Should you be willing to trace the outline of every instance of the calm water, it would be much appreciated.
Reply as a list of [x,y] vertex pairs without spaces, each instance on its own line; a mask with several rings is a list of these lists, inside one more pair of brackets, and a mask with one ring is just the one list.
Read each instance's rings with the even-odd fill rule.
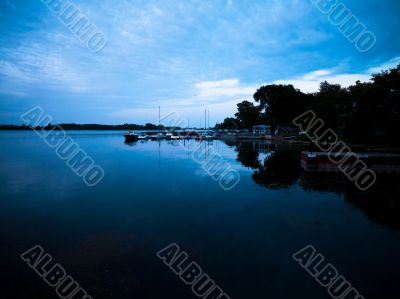
[[70,136],[106,170],[104,180],[95,187],[89,189],[41,139],[32,132],[0,132],[0,253],[2,294],[7,294],[6,298],[57,298],[53,290],[19,258],[20,254],[38,243],[48,252],[95,298],[196,298],[180,279],[156,257],[156,252],[174,241],[215,280],[231,298],[330,298],[326,291],[291,258],[292,254],[311,243],[366,298],[399,298],[400,240],[398,178],[380,178],[374,191],[364,193],[358,192],[342,177],[306,176],[299,171],[299,150],[277,145],[245,143],[225,143],[220,141],[204,144],[205,148],[213,147],[241,176],[240,182],[231,192],[224,191],[201,167],[184,148],[193,148],[198,142],[140,142],[130,145],[124,144],[121,132],[69,132]]

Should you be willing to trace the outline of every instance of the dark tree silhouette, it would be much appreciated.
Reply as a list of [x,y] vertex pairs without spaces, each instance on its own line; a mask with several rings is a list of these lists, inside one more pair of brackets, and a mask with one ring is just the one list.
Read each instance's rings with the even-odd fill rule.
[[252,103],[248,101],[244,101],[238,104],[237,103],[238,111],[235,115],[238,122],[240,128],[251,128],[255,125],[261,124],[260,123],[260,114],[259,107],[257,107]]
[[291,127],[293,119],[311,109],[325,122],[326,126],[332,129],[345,140],[367,144],[400,145],[398,130],[400,126],[400,65],[393,69],[372,75],[371,82],[364,83],[358,82],[348,88],[344,88],[337,84],[332,84],[326,81],[321,83],[319,91],[311,94],[305,94],[290,85],[266,85],[259,88],[253,97],[258,106],[248,101],[244,101],[238,104],[238,111],[235,118],[227,118],[218,128],[226,129],[239,128],[249,128],[256,124],[269,124],[275,129],[278,125]]

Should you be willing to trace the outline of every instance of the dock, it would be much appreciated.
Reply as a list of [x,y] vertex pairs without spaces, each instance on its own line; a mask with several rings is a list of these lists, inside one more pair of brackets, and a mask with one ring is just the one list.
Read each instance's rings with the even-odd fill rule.
[[[140,134],[151,140],[170,139],[194,139],[201,140],[205,139],[210,140],[216,140],[218,139],[225,140],[280,140],[281,138],[277,136],[266,135],[260,134],[254,134],[250,132],[223,132],[208,130],[210,131],[200,131],[190,130],[188,131],[174,131],[167,134],[167,132],[152,131],[142,132]],[[125,134],[125,137],[128,142],[133,142],[139,140],[131,134]]]
[[[346,160],[346,156],[342,154],[323,152],[315,152],[303,151],[301,154],[301,167],[305,172],[328,173],[332,173],[341,172],[339,165],[340,164],[345,168],[348,167],[352,167],[355,161],[355,157],[365,163],[369,169],[376,173],[387,174],[400,174],[400,154],[390,153],[373,153],[369,152],[357,153],[353,157]],[[330,156],[336,156],[335,160],[343,160],[343,163],[334,163],[331,161]]]

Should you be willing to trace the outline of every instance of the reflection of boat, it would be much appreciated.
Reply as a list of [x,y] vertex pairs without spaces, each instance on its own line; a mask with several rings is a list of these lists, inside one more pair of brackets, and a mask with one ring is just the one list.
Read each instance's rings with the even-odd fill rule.
[[208,133],[204,133],[206,134],[203,134],[202,138],[205,140],[214,140],[215,137],[212,135]]
[[139,135],[134,132],[129,132],[125,134],[124,133],[125,138],[125,142],[134,142],[138,140],[139,140]]
[[149,139],[149,136],[144,134],[140,134],[138,137],[139,140],[145,140]]

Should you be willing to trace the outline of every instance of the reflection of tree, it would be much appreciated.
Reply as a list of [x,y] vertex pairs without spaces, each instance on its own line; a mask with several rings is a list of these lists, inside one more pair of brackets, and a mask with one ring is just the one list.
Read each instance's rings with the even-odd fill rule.
[[[300,155],[299,151],[289,150],[278,150],[276,146],[272,145],[268,145],[250,142],[243,142],[241,143],[236,143],[236,149],[238,153],[237,160],[242,163],[243,166],[254,169],[256,170],[252,176],[253,180],[258,184],[271,188],[286,188],[292,185],[299,178],[300,172]],[[259,162],[259,153],[261,149],[266,150],[269,154],[264,161]]]
[[309,190],[327,192],[334,192],[342,195],[347,202],[363,211],[370,220],[394,229],[400,229],[400,199],[398,195],[400,193],[399,176],[387,175],[378,175],[378,180],[369,191],[362,191],[358,190],[354,183],[342,174],[310,174],[302,173],[300,184],[305,190]]
[[269,153],[264,161],[259,161],[260,157],[260,144],[251,142],[229,143],[230,146],[235,146],[238,153],[237,159],[244,166],[255,170],[252,177],[255,183],[262,185],[268,188],[289,188],[300,179],[300,185],[305,190],[324,192],[333,192],[343,197],[350,205],[354,206],[363,211],[370,220],[381,224],[392,229],[400,229],[400,193],[399,175],[378,175],[378,179],[371,189],[363,192],[357,189],[354,182],[350,181],[344,174],[340,173],[333,174],[323,173],[315,173],[313,174],[302,172],[300,168],[300,150],[282,149],[270,144],[265,152]]
[[263,164],[260,163],[258,170],[254,173],[252,177],[255,182],[270,188],[287,188],[294,184],[299,178],[300,174],[300,163],[299,159],[300,155],[298,151],[285,150],[283,151],[277,150],[272,152],[270,156],[266,158]]
[[398,185],[399,177],[394,178],[392,177],[384,177],[370,190],[363,192],[354,189],[352,192],[346,192],[345,197],[346,201],[356,206],[364,212],[370,220],[384,225],[387,227],[395,229],[400,229],[400,200],[398,195],[400,191],[400,187]]
[[237,146],[238,155],[237,157],[237,161],[241,162],[243,166],[254,169],[257,169],[259,166],[259,155],[258,151],[254,148],[253,143],[241,143],[241,144]]

